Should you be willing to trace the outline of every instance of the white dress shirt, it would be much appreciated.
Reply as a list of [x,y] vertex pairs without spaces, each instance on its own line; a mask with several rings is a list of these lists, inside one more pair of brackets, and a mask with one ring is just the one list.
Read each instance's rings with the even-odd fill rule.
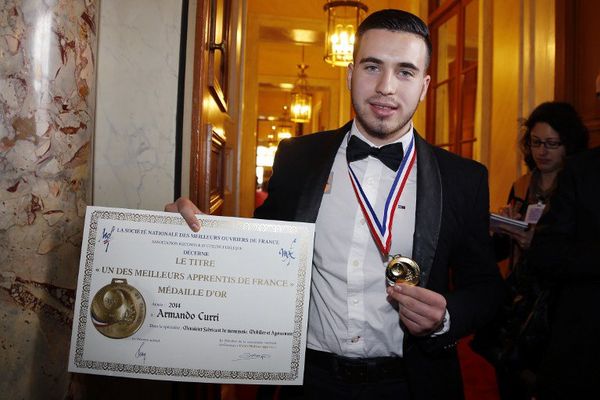
[[[386,291],[385,269],[388,259],[382,255],[373,238],[352,187],[348,172],[345,150],[351,134],[373,146],[357,129],[355,122],[336,154],[330,178],[330,184],[323,197],[316,222],[316,228],[307,342],[308,348],[350,357],[402,356],[403,335],[396,306],[388,302]],[[393,223],[390,255],[400,254],[412,258],[413,237],[415,225],[417,168],[415,162],[398,203]],[[385,203],[396,174],[377,159],[370,156],[364,159],[352,162],[351,166],[381,222]],[[414,135],[412,126],[408,133],[398,140],[406,151]]]

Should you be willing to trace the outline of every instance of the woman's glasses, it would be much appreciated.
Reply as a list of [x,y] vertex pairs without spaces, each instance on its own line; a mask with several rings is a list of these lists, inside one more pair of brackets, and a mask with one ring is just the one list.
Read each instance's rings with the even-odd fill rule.
[[548,140],[544,141],[536,138],[531,138],[529,142],[529,146],[533,148],[540,148],[538,147],[543,146],[547,149],[556,149],[562,145],[562,142],[553,140]]

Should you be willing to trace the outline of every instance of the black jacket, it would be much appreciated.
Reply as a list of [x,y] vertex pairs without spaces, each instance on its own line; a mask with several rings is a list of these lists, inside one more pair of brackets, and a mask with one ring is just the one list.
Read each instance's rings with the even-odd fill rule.
[[[409,383],[414,399],[463,399],[462,383],[456,349],[456,341],[488,321],[498,308],[502,297],[502,281],[495,263],[489,235],[489,195],[486,169],[476,162],[462,158],[426,143],[419,135],[415,134],[417,158],[417,193],[416,222],[412,257],[422,269],[420,284],[445,296],[450,317],[450,331],[437,337],[418,338],[407,335],[404,341],[404,357],[408,367]],[[285,140],[280,143],[275,159],[272,176],[269,182],[269,196],[263,205],[256,210],[255,217],[269,219],[315,222],[328,176],[332,168],[336,153],[345,135],[351,128],[350,123],[339,129]]]

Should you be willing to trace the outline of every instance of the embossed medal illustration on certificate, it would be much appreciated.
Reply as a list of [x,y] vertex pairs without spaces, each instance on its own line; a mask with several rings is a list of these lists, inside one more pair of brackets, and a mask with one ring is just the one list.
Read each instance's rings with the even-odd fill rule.
[[86,215],[68,370],[74,372],[152,379],[221,383],[302,384],[315,224],[200,215],[201,230],[194,233],[179,214],[88,206]]

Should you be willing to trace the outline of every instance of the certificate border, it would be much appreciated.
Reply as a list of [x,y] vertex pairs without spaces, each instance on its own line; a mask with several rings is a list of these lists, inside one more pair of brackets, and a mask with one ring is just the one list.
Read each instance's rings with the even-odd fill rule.
[[142,374],[150,376],[169,378],[180,378],[188,380],[193,378],[242,380],[251,381],[295,381],[298,377],[302,345],[302,318],[304,303],[306,270],[308,266],[307,261],[308,240],[310,236],[308,228],[290,225],[262,222],[255,220],[243,222],[226,219],[206,218],[199,217],[201,226],[227,229],[242,224],[242,229],[249,231],[299,233],[300,237],[301,256],[298,260],[298,268],[293,337],[292,342],[292,354],[289,372],[238,371],[161,367],[150,365],[146,365],[104,362],[83,359],[86,326],[89,318],[90,294],[90,289],[97,235],[98,220],[102,219],[176,225],[185,225],[185,220],[180,216],[166,216],[118,211],[95,210],[91,213],[89,234],[86,247],[85,266],[83,272],[82,295],[81,294],[74,362],[75,366],[83,369],[98,370],[106,372],[113,371],[121,373]]

